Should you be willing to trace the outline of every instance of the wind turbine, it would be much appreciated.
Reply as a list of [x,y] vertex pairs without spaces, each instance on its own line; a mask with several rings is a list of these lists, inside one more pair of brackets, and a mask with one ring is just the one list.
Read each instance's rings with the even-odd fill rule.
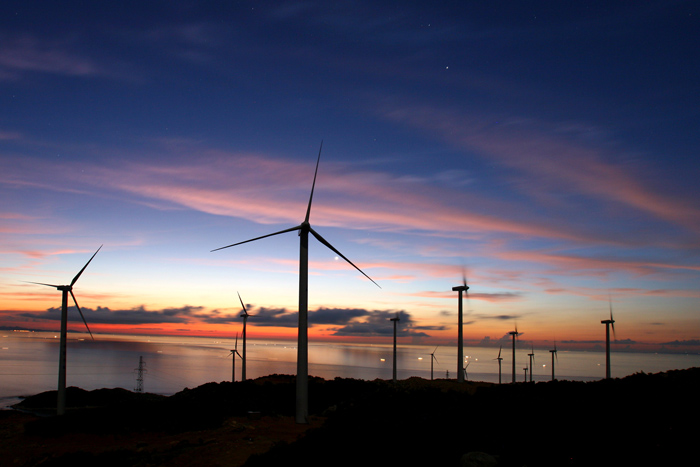
[[610,328],[612,327],[613,334],[616,340],[613,315],[611,301],[610,302],[610,319],[606,320],[602,320],[601,323],[606,325],[606,379],[611,379],[610,351]]
[[452,290],[458,292],[458,345],[457,354],[458,366],[457,368],[458,382],[464,382],[464,377],[462,371],[464,361],[463,352],[463,302],[462,297],[463,291],[466,295],[469,288],[466,282],[466,276],[463,272],[463,285],[452,287]]
[[469,381],[468,380],[468,376],[467,369],[470,363],[471,362],[467,362],[467,365],[463,368],[465,380]]
[[216,251],[288,232],[299,231],[300,244],[299,269],[299,301],[298,312],[299,316],[297,354],[296,405],[296,422],[300,424],[308,424],[308,239],[310,233],[320,242],[346,261],[372,282],[379,287],[379,285],[327,241],[311,227],[309,221],[312,202],[322,147],[322,142],[320,147],[310,196],[305,218],[302,223],[294,227],[222,247],[211,251]]
[[246,352],[247,345],[246,344],[246,331],[247,319],[251,316],[248,312],[241,298],[240,293],[237,292],[242,307],[243,313],[239,316],[243,318],[243,331],[242,335],[243,339],[243,353],[241,358],[242,360],[241,381],[246,381],[246,370],[247,366]]
[[436,347],[433,352],[433,353],[429,354],[431,355],[431,382],[433,379],[433,362],[435,362],[439,363],[436,358],[435,355],[436,349],[440,346],[436,346]]
[[524,382],[527,382],[528,380],[528,368],[527,366],[523,368],[524,372]]
[[557,350],[556,345],[556,341],[554,341],[554,349],[548,350],[551,354],[552,358],[552,381],[555,381],[555,356],[558,362]]
[[95,256],[102,248],[102,244],[85,265],[76,275],[70,283],[70,285],[60,285],[32,282],[30,283],[56,288],[62,292],[61,328],[60,335],[59,366],[58,377],[57,414],[62,416],[65,412],[66,400],[66,352],[67,330],[67,319],[68,293],[72,298],[74,303],[92,339],[94,339],[75,297],[73,291],[73,287],[79,278]]
[[243,361],[243,358],[237,349],[238,335],[236,332],[235,345],[234,349],[230,351],[230,355],[232,356],[232,382],[235,382],[235,359],[237,354]]
[[388,319],[393,322],[393,382],[396,383],[397,381],[397,324],[400,320],[398,312],[395,318]]
[[529,365],[530,377],[529,381],[532,382],[533,374],[533,370],[532,372],[533,367],[534,357],[534,344],[531,348],[531,353],[528,354],[529,358],[530,357],[529,361]]
[[501,356],[502,344],[499,348],[498,358],[497,356],[496,360],[498,361],[499,371],[499,383],[500,385],[502,381],[501,374],[502,376],[501,370],[502,362],[503,358]]
[[520,333],[517,330],[517,325],[516,323],[515,330],[508,333],[512,336],[512,383],[515,383],[516,378],[515,361],[515,353],[516,341],[517,337]]

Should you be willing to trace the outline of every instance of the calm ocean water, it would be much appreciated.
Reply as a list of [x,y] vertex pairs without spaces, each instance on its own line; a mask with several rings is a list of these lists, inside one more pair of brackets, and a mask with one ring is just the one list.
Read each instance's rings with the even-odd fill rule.
[[[168,395],[209,382],[231,381],[232,372],[230,350],[234,343],[232,339],[203,338],[197,337],[96,335],[94,341],[84,339],[84,334],[69,334],[67,361],[67,384],[88,390],[119,387],[132,390],[136,387],[137,369],[140,356],[145,361],[144,391]],[[56,389],[59,339],[55,333],[30,333],[6,332],[0,335],[0,407],[17,402],[17,397]],[[309,374],[327,379],[338,377],[372,380],[392,378],[392,345],[349,344],[309,342]],[[247,377],[251,379],[271,374],[294,374],[296,370],[296,342],[248,339]],[[612,354],[612,377],[621,377],[641,371],[649,373],[700,366],[700,355],[616,352]],[[584,381],[602,379],[605,372],[604,352],[559,351],[555,365],[557,378]],[[436,346],[400,345],[397,352],[398,379],[414,376],[430,379],[430,354]],[[497,348],[465,347],[469,380],[498,382]],[[437,350],[434,378],[456,378],[456,347],[440,346]],[[546,349],[535,349],[534,381],[545,381],[551,378],[551,355]],[[530,349],[519,349],[516,353],[516,377],[519,382],[524,379],[524,367],[528,364]],[[502,365],[503,383],[512,381],[511,352],[504,349]],[[241,361],[236,360],[236,380],[240,379]]]

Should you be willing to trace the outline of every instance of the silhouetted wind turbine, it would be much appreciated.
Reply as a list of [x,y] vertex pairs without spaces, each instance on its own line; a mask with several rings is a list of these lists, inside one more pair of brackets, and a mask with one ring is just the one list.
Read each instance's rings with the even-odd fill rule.
[[299,231],[300,244],[299,277],[299,302],[298,311],[299,315],[298,334],[297,357],[296,400],[296,422],[302,424],[308,423],[308,238],[310,233],[320,242],[346,261],[372,282],[379,287],[379,285],[334,247],[312,228],[309,222],[311,208],[322,147],[322,142],[320,147],[310,196],[305,218],[300,225],[276,232],[211,250],[216,251],[288,232]]
[[502,344],[499,348],[498,358],[497,356],[496,360],[498,361],[499,373],[499,383],[500,385],[502,381],[501,376],[502,375],[501,371],[501,367],[503,358],[501,356]]
[[431,355],[431,382],[433,379],[433,361],[438,362],[435,356],[436,349],[440,346],[436,346],[436,347],[433,352],[433,353],[429,354]]
[[468,380],[468,376],[467,369],[470,363],[471,362],[467,362],[467,365],[463,367],[464,374],[465,380],[469,381]]
[[529,363],[529,368],[530,376],[529,381],[532,382],[533,375],[533,371],[534,353],[534,344],[531,349],[531,353],[528,354],[529,358],[530,356]]
[[395,318],[390,319],[393,323],[393,382],[396,383],[397,379],[397,324],[400,320],[398,312]]
[[247,347],[246,340],[247,333],[246,332],[247,319],[251,316],[248,312],[241,298],[240,293],[237,292],[242,307],[243,313],[239,316],[243,318],[243,331],[242,335],[243,339],[243,353],[241,358],[242,360],[241,381],[246,381],[246,370],[247,366],[246,351]]
[[62,416],[65,412],[66,400],[66,352],[67,330],[67,320],[68,294],[70,294],[79,313],[92,339],[94,339],[75,297],[73,293],[73,287],[81,275],[102,247],[101,245],[79,272],[78,272],[69,285],[60,285],[32,282],[34,284],[58,288],[62,293],[61,327],[60,336],[59,364],[58,379],[57,414]]
[[453,287],[452,290],[458,292],[458,347],[457,351],[458,366],[457,368],[458,382],[464,382],[464,377],[462,372],[464,360],[463,353],[463,302],[462,297],[463,291],[466,295],[469,288],[466,282],[466,276],[463,272],[463,285]]
[[552,358],[552,381],[556,380],[555,379],[555,356],[558,362],[557,350],[556,345],[556,341],[554,341],[554,349],[548,350],[551,354]]
[[606,379],[611,379],[610,351],[610,330],[611,326],[615,339],[616,339],[614,326],[614,322],[611,301],[610,302],[610,319],[606,320],[602,320],[601,323],[606,325]]
[[528,368],[527,366],[523,368],[524,372],[524,382],[527,382],[528,380]]
[[230,355],[232,356],[232,382],[235,382],[235,360],[237,354],[239,358],[243,359],[237,349],[238,335],[236,332],[235,345],[234,349],[230,351]]
[[515,361],[515,355],[516,339],[519,334],[520,334],[517,330],[517,325],[516,323],[515,330],[508,333],[512,336],[512,383],[515,383],[516,378]]

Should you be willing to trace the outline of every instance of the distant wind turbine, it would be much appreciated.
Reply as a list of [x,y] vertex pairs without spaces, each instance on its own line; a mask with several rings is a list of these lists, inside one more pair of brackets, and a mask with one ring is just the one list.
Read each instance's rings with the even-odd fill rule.
[[248,312],[241,298],[240,293],[237,292],[242,308],[243,313],[239,316],[243,318],[243,330],[242,334],[243,342],[243,353],[241,358],[242,360],[241,381],[246,381],[246,370],[247,366],[246,351],[247,347],[246,340],[247,332],[246,334],[247,319],[251,316]]
[[436,358],[435,355],[436,349],[440,346],[436,346],[436,347],[433,352],[433,353],[429,354],[431,355],[431,382],[433,379],[433,362],[435,362],[439,363]]
[[602,320],[601,323],[606,325],[606,379],[611,379],[610,351],[610,328],[612,327],[613,334],[616,340],[613,315],[612,308],[611,300],[610,303],[610,319],[606,320]]
[[58,378],[57,411],[58,416],[65,414],[66,400],[66,352],[67,330],[67,321],[68,293],[72,298],[74,303],[92,339],[94,339],[75,297],[73,293],[73,287],[79,278],[95,256],[103,246],[101,245],[79,272],[78,272],[69,285],[60,285],[32,282],[30,283],[56,288],[62,292],[61,328],[60,335],[59,364]]
[[499,348],[498,358],[497,356],[496,360],[498,361],[499,373],[499,384],[503,383],[502,382],[501,374],[502,376],[501,370],[502,362],[503,358],[501,356],[502,344]]
[[523,368],[524,372],[524,382],[527,382],[528,380],[528,368],[527,366]]
[[467,362],[467,365],[463,367],[464,374],[465,380],[469,381],[468,380],[468,376],[467,369],[470,363],[471,362]]
[[393,382],[396,383],[397,381],[397,324],[400,320],[398,312],[395,318],[390,319],[393,323]]
[[232,382],[235,382],[235,361],[236,355],[243,360],[243,358],[237,349],[238,335],[238,333],[236,333],[235,341],[235,345],[234,349],[230,351],[230,355],[232,356]]
[[528,354],[529,358],[529,373],[530,371],[529,381],[532,382],[533,374],[534,353],[534,344],[531,348],[531,353]]
[[297,355],[296,403],[296,422],[300,424],[308,424],[308,239],[310,233],[320,242],[346,261],[373,283],[379,287],[379,285],[334,247],[312,228],[309,222],[311,208],[322,147],[322,142],[319,152],[310,196],[305,218],[300,225],[276,232],[211,250],[216,251],[288,232],[299,231],[300,244],[299,269],[299,302],[298,311],[299,315]]
[[552,358],[552,381],[555,381],[555,356],[558,362],[557,350],[556,345],[556,341],[554,341],[554,349],[548,350],[551,354]]
[[512,383],[515,383],[516,379],[516,372],[515,368],[516,366],[515,359],[515,355],[516,341],[517,337],[520,333],[517,330],[517,325],[516,323],[515,330],[508,333],[512,336]]
[[457,368],[458,382],[464,382],[464,376],[462,372],[464,362],[463,349],[463,304],[462,293],[467,294],[468,288],[466,281],[466,276],[463,272],[463,285],[453,287],[452,290],[458,292],[458,344],[457,354],[458,366]]

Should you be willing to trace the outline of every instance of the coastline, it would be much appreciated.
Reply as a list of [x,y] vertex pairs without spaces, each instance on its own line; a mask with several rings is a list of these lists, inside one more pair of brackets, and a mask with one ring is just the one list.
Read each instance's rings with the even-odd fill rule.
[[[71,387],[68,413],[63,417],[44,417],[4,410],[0,417],[2,438],[0,458],[18,460],[12,466],[53,465],[97,465],[111,458],[123,465],[270,465],[303,463],[307,465],[384,465],[388,462],[410,465],[457,465],[461,456],[469,452],[485,452],[498,460],[498,465],[644,465],[665,464],[687,458],[692,452],[694,433],[686,424],[700,414],[695,398],[700,385],[700,367],[652,374],[639,373],[624,378],[590,382],[562,381],[533,383],[497,384],[411,378],[396,382],[312,378],[310,382],[310,426],[293,424],[294,376],[275,375],[239,383],[210,383],[166,397],[120,390],[85,391]],[[47,409],[55,399],[54,390],[24,399],[24,409]],[[605,420],[614,425],[613,439],[605,444]],[[230,463],[233,456],[255,448],[241,463]]]

